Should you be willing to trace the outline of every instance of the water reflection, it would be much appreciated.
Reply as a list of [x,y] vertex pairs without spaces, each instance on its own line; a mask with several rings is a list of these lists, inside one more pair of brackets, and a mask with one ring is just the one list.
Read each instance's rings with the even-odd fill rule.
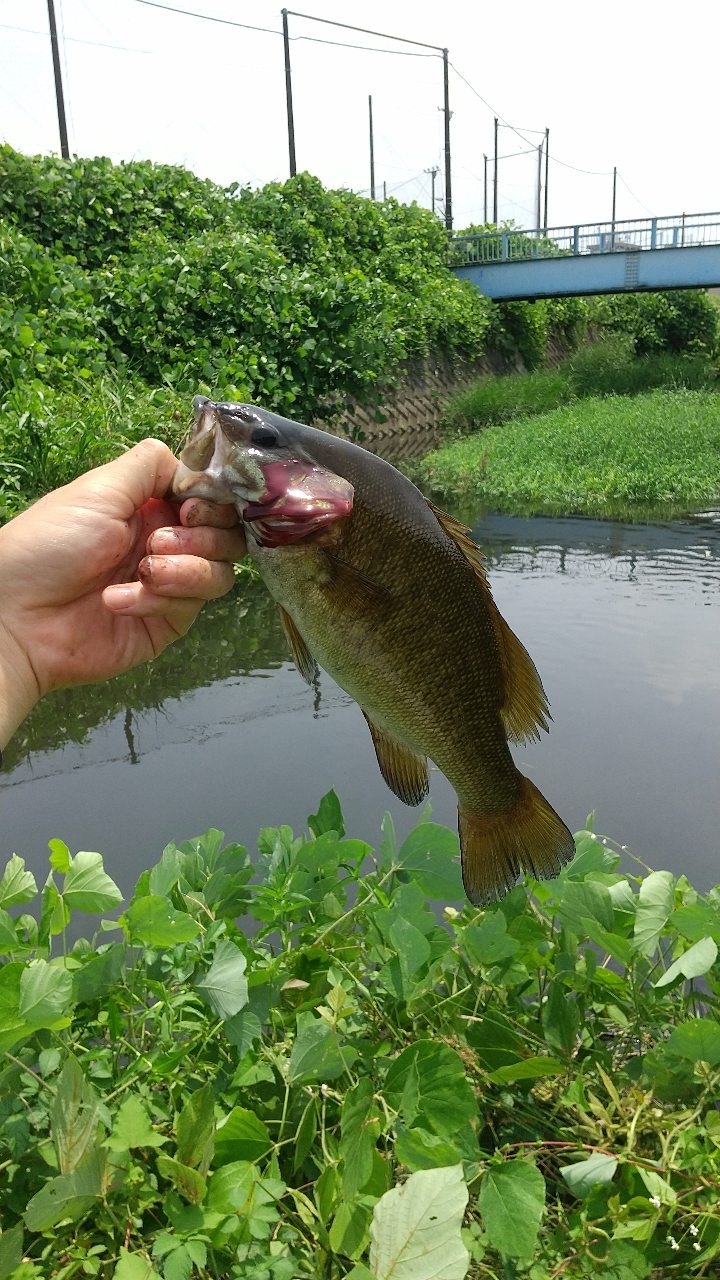
[[[194,834],[212,823],[252,846],[260,826],[285,821],[299,829],[323,792],[334,784],[344,803],[351,832],[375,842],[384,808],[390,808],[404,833],[418,816],[395,800],[380,778],[360,709],[322,673],[309,689],[290,664],[277,613],[262,584],[245,577],[226,599],[207,607],[188,636],[151,664],[95,688],[59,692],[39,705],[6,750],[0,802],[0,855],[17,850],[44,879],[47,838],[59,834],[75,848],[100,848],[125,890],[169,838]],[[518,762],[575,828],[594,804],[601,828],[631,845],[650,864],[685,871],[703,887],[720,880],[719,821],[720,676],[717,605],[720,600],[720,520],[711,513],[688,521],[635,525],[583,520],[479,516],[474,522],[499,606],[537,661],[555,717],[549,739],[517,751]],[[438,821],[455,822],[455,798],[445,779],[434,770],[430,792]]]

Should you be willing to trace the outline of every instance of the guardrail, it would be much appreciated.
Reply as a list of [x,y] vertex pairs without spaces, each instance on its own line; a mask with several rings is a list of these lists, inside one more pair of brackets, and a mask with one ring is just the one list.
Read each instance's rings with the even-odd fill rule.
[[501,229],[495,232],[454,236],[451,242],[451,262],[454,266],[508,261],[649,250],[720,244],[720,213],[711,213],[603,222],[527,230]]

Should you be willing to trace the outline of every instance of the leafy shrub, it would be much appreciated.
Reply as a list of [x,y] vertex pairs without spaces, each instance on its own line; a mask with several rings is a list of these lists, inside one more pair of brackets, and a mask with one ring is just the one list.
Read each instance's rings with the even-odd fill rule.
[[607,331],[625,334],[633,339],[636,354],[642,356],[661,352],[686,353],[713,358],[717,355],[720,336],[720,311],[712,298],[703,290],[677,290],[661,293],[642,293],[601,297],[592,300],[591,321]]
[[[109,913],[122,900],[98,853],[71,854],[60,840],[51,841],[51,870],[36,919],[25,912],[37,889],[22,860],[13,856],[0,883],[0,1052],[0,1160],[3,1276],[17,1280],[74,1273],[119,1280],[183,1280],[210,1274],[244,1280],[314,1277],[388,1280],[397,1274],[449,1280],[529,1271],[532,1279],[665,1275],[665,1267],[707,1274],[720,1250],[720,1126],[714,1104],[720,1077],[720,889],[703,897],[665,871],[638,877],[619,874],[620,853],[588,827],[576,835],[577,856],[556,881],[520,885],[494,909],[446,908],[442,927],[426,901],[461,897],[456,835],[426,820],[397,848],[388,816],[379,850],[346,837],[338,798],[330,791],[300,837],[283,826],[260,832],[257,871],[246,852],[216,831],[165,849],[159,862],[142,875],[122,916],[68,947],[74,913]],[[235,924],[241,914],[253,921],[247,933]]]

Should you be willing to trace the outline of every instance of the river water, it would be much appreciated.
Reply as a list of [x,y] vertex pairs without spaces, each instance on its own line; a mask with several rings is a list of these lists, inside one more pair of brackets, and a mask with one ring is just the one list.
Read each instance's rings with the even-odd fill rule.
[[[64,692],[44,700],[9,746],[0,785],[0,855],[21,854],[40,881],[47,873],[47,839],[60,835],[73,849],[98,849],[125,893],[171,838],[183,839],[215,825],[253,850],[259,828],[286,822],[299,831],[323,794],[334,785],[343,805],[348,833],[376,844],[384,809],[392,812],[400,835],[418,818],[389,792],[379,775],[364,718],[349,698],[323,673],[316,688],[307,688],[289,661],[275,609],[262,584],[244,577],[233,596],[209,606],[189,635],[149,667],[91,689]],[[649,865],[685,874],[703,891],[720,879],[720,514],[708,513],[685,521],[642,524],[479,515],[473,533],[485,552],[493,591],[501,611],[529,650],[540,672],[551,704],[553,724],[541,743],[515,749],[516,759],[574,830],[596,809],[596,829],[627,845]],[[442,774],[432,771],[431,796],[435,820],[455,826],[455,796]]]

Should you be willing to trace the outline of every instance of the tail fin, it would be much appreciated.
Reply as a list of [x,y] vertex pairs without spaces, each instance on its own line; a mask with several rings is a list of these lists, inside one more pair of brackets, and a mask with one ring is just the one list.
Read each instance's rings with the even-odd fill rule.
[[473,905],[481,906],[509,892],[521,871],[526,871],[538,879],[552,879],[575,853],[574,840],[569,830],[531,781],[523,777],[523,790],[517,803],[509,808],[492,813],[475,814],[459,805],[459,831],[461,848],[463,881],[467,895]]

